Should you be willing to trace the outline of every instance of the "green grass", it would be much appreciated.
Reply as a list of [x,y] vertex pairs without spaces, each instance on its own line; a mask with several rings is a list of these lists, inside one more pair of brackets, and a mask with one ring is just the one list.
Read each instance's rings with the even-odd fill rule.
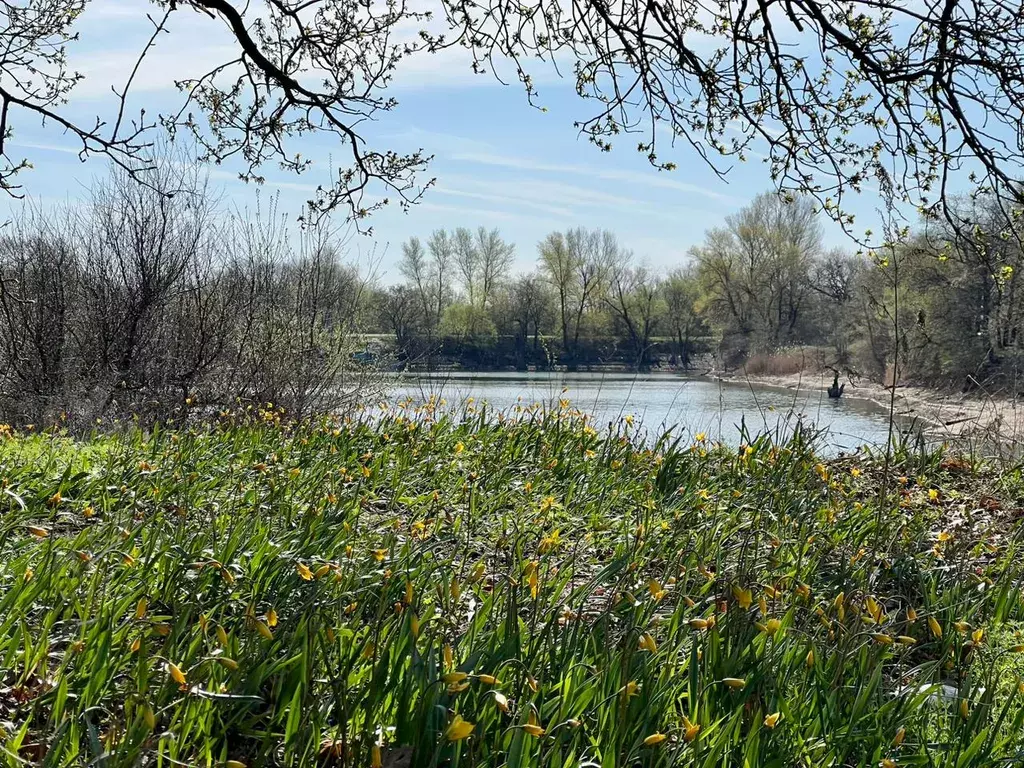
[[472,410],[459,421],[397,406],[381,417],[283,427],[275,421],[94,438],[80,443],[57,435],[13,435],[0,444],[0,762],[7,765],[178,766],[292,765],[723,766],[976,766],[1021,764],[1022,747],[1020,550],[1015,504],[1024,484],[1018,471],[998,473],[938,455],[899,453],[891,464],[864,454],[820,463],[809,440],[774,447],[764,438],[736,451],[699,440],[646,445],[626,421],[605,438],[570,409],[498,420]]

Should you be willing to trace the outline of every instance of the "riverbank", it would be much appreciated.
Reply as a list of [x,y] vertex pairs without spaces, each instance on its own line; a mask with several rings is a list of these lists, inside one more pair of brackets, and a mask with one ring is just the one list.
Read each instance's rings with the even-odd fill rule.
[[[980,395],[948,392],[916,386],[898,385],[895,392],[881,384],[861,379],[855,382],[847,381],[842,398],[870,402],[887,410],[892,407],[895,415],[902,423],[919,425],[928,433],[942,439],[962,441],[984,437],[987,441],[1010,442],[1024,439],[1024,404],[1019,399],[994,395]],[[732,382],[744,382],[794,391],[825,391],[832,383],[832,371],[810,371],[781,375],[749,375],[742,371],[726,373],[720,372],[711,375],[715,379]]]

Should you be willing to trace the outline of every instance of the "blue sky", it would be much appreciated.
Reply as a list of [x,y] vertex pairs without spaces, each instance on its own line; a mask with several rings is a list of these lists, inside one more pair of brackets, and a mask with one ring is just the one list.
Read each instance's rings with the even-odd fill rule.
[[[623,137],[612,153],[602,153],[578,135],[572,121],[589,117],[594,106],[577,98],[570,83],[538,69],[540,100],[547,112],[530,107],[519,84],[503,86],[492,77],[471,74],[468,61],[458,50],[407,61],[391,89],[400,105],[368,130],[378,148],[422,149],[435,157],[428,174],[437,178],[436,186],[407,214],[395,206],[373,215],[374,237],[353,239],[352,247],[383,255],[380,266],[385,280],[396,279],[393,266],[403,240],[444,226],[497,227],[516,247],[518,268],[529,269],[536,263],[536,243],[552,230],[577,226],[610,228],[637,257],[657,269],[667,269],[685,260],[687,249],[701,241],[701,236],[770,185],[766,167],[758,160],[736,165],[723,182],[691,151],[660,146],[658,157],[678,163],[677,171],[657,172],[635,151],[639,137]],[[109,114],[114,102],[109,88],[122,84],[150,30],[144,14],[154,7],[125,0],[93,0],[81,21],[82,40],[71,49],[70,64],[87,76],[74,93],[68,109],[81,118]],[[136,80],[134,106],[146,105],[149,115],[178,103],[173,81],[225,60],[227,39],[219,32],[219,23],[188,10],[173,15],[172,34],[164,36]],[[32,117],[19,112],[14,117],[13,150],[21,150],[36,166],[21,177],[26,192],[44,204],[82,197],[91,178],[104,171],[100,158],[81,164],[73,150],[74,144],[55,130],[43,127]],[[340,160],[346,153],[325,135],[295,141],[290,149],[313,159],[316,167],[297,178],[268,167],[261,197],[279,191],[281,208],[297,213],[310,188],[325,180],[330,157]],[[230,167],[211,171],[227,202],[241,207],[254,203],[257,189],[236,180]],[[871,227],[877,200],[866,194],[849,205],[861,224]],[[835,225],[825,222],[826,244],[854,248]],[[0,218],[17,209],[17,202],[1,200]]]

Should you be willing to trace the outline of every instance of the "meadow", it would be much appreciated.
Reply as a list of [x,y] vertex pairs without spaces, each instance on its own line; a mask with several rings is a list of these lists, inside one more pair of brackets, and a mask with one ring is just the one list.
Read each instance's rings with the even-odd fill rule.
[[753,436],[736,450],[687,432],[653,441],[628,419],[595,426],[569,404],[496,415],[471,405],[456,419],[427,404],[404,402],[377,414],[289,424],[274,407],[210,424],[84,437],[4,430],[0,446],[0,763],[10,766],[528,766],[780,766],[1004,766],[1024,763],[1024,648],[1019,519],[1024,480],[1020,471],[904,446],[889,456],[863,452],[822,461],[811,434],[799,433],[782,446]]

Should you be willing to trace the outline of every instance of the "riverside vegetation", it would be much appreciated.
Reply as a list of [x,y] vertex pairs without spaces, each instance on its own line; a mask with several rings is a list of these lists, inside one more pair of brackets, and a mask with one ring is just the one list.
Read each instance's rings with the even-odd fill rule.
[[564,400],[551,410],[521,407],[496,415],[469,403],[453,416],[432,403],[403,403],[343,418],[286,424],[275,408],[209,425],[73,439],[59,433],[6,432],[0,450],[3,502],[0,530],[0,759],[5,765],[413,766],[993,766],[1018,763],[1024,744],[1024,656],[1017,507],[1024,485],[1019,468],[999,472],[942,454],[898,448],[887,458],[866,451],[822,463],[805,431],[781,446],[753,436],[738,449],[715,445],[700,434],[650,440],[629,417],[600,430]]

